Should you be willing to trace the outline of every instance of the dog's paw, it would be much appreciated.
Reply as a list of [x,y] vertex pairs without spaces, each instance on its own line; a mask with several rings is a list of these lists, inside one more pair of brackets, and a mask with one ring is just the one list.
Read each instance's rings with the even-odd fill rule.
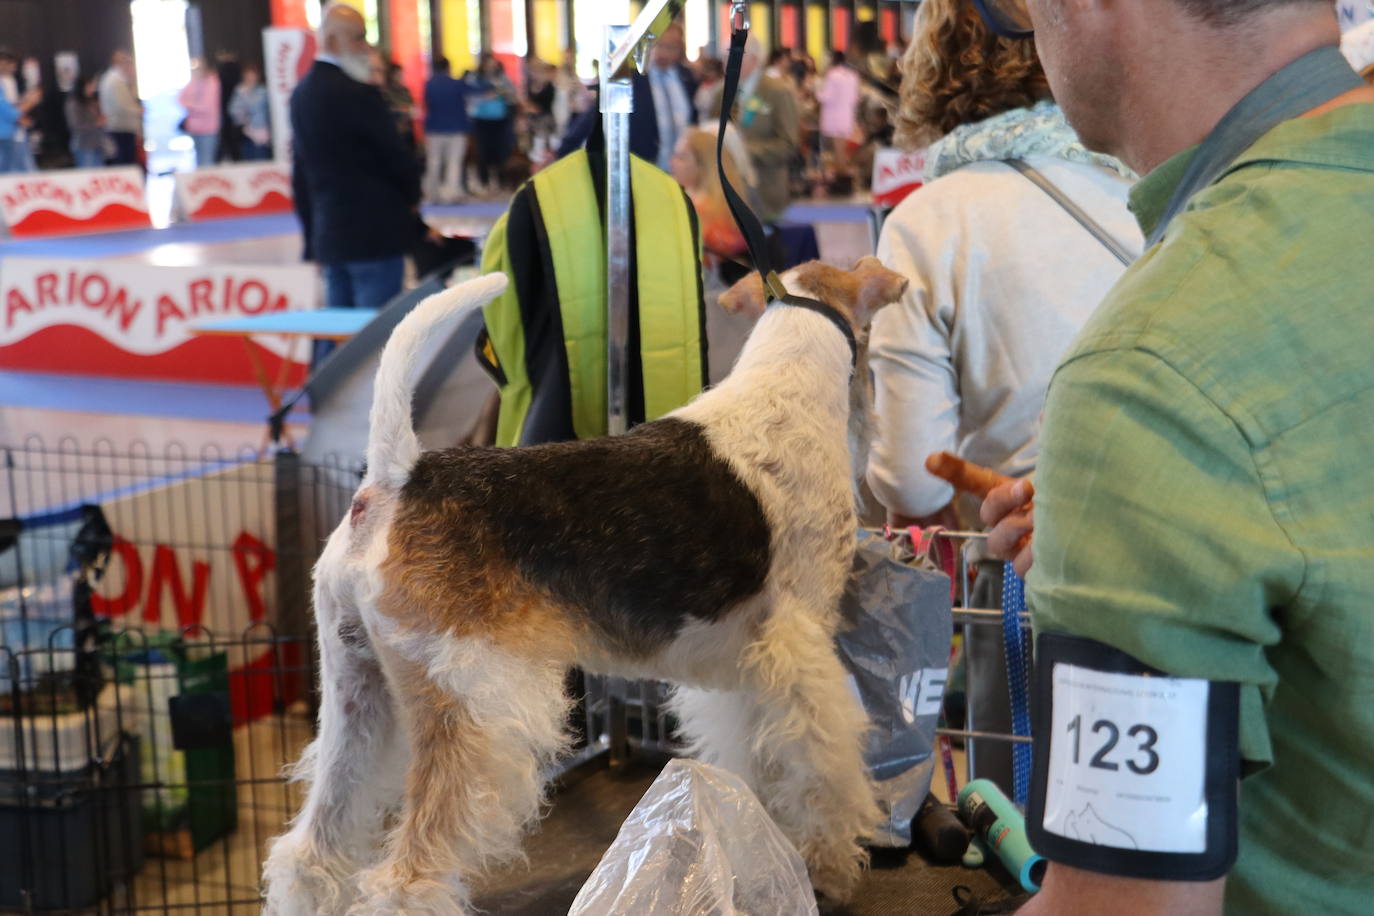
[[868,853],[856,843],[832,843],[803,852],[814,889],[821,895],[823,903],[840,904],[849,900],[862,877],[868,863]]
[[264,901],[263,916],[335,916],[342,913],[346,903],[352,896],[348,876],[351,866],[343,861],[331,863],[320,857],[308,842],[288,833],[274,841],[263,868]]
[[384,865],[365,872],[358,879],[359,898],[357,903],[347,910],[346,916],[469,916],[472,912],[467,891],[462,882],[454,878],[450,880],[439,880],[416,875],[412,872],[404,872]]

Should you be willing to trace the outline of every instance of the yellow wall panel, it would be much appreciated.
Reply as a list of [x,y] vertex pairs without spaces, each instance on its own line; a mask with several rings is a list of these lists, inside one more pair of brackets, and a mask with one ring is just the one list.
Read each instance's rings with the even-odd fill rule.
[[819,66],[823,68],[828,60],[828,50],[826,23],[826,6],[819,4],[807,4],[806,9],[806,21],[807,51]]
[[563,25],[564,5],[562,0],[535,0],[533,11],[533,21],[530,25],[534,50],[538,57],[547,62],[556,64],[561,63],[563,55]]
[[469,36],[469,10],[470,0],[442,0],[440,8],[443,52],[450,62],[451,69],[455,76],[460,76],[466,71],[475,67],[474,45],[480,40],[480,36]]
[[750,3],[750,22],[751,32],[759,40],[766,52],[772,49],[771,38],[772,15],[770,4],[765,2]]

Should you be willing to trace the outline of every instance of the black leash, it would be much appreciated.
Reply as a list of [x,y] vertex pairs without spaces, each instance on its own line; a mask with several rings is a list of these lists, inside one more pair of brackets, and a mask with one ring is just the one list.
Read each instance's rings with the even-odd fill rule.
[[772,265],[762,227],[757,217],[729,181],[723,161],[725,136],[738,89],[743,57],[749,26],[744,3],[735,3],[732,9],[732,35],[722,89],[716,156],[721,185],[729,209],[746,242],[750,259],[762,278],[766,298],[770,305],[782,304],[809,310],[826,318],[843,333],[851,351],[851,363],[856,365],[858,348],[854,331],[848,319],[836,308],[820,301],[788,293]]

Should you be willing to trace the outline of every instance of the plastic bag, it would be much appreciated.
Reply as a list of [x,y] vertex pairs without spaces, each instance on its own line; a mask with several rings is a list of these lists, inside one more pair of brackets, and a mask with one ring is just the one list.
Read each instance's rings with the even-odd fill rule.
[[866,757],[885,820],[868,842],[873,846],[904,847],[911,843],[911,821],[928,793],[936,758],[932,753],[947,673],[952,629],[950,578],[926,559],[915,556],[906,542],[887,542],[879,535],[866,531],[861,534],[841,606],[844,622],[835,642],[853,687],[872,723]]
[[618,835],[573,902],[568,916],[805,916],[819,912],[804,862],[741,778],[728,771],[693,760],[678,759],[669,762],[624,823]]

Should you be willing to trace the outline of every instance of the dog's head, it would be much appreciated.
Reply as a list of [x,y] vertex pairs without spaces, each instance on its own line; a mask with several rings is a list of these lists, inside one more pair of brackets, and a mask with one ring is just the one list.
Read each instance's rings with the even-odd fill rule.
[[[850,394],[849,435],[855,481],[862,479],[866,467],[872,431],[872,377],[867,368],[867,329],[875,313],[881,308],[900,299],[907,289],[908,279],[884,266],[878,259],[870,256],[861,258],[849,272],[814,260],[787,271],[781,277],[784,286],[792,294],[812,298],[836,308],[851,322],[858,344],[856,371],[851,374]],[[755,271],[737,283],[719,297],[719,303],[726,311],[760,317],[767,304],[761,277]]]
[[[781,277],[784,286],[790,293],[815,299],[839,310],[848,318],[857,335],[861,335],[878,309],[899,299],[907,289],[908,279],[884,266],[877,258],[869,256],[860,259],[851,270],[846,271],[818,261],[811,261],[786,271]],[[754,271],[719,296],[719,303],[727,312],[748,314],[756,317],[762,314],[767,303],[761,277]]]

